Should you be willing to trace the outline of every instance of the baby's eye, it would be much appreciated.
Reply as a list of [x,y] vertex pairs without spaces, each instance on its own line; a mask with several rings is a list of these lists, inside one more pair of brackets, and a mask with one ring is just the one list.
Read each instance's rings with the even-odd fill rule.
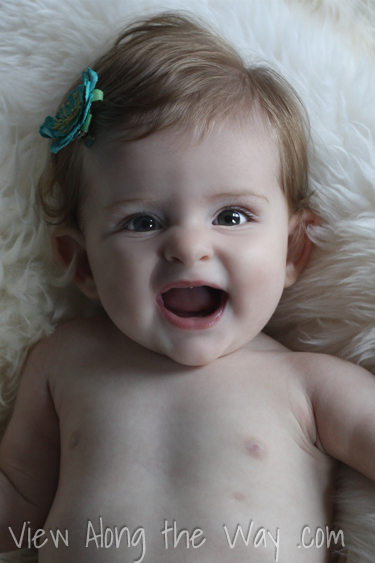
[[217,225],[227,226],[240,225],[251,220],[254,217],[251,213],[234,209],[225,209],[218,214],[213,223]]
[[147,232],[156,230],[161,228],[161,225],[157,219],[151,215],[144,214],[146,215],[138,215],[131,218],[123,224],[122,228],[126,230],[134,231],[139,232]]

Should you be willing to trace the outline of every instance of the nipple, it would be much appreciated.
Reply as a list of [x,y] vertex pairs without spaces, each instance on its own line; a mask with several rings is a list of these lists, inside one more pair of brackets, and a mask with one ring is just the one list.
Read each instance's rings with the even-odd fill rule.
[[251,456],[255,458],[261,459],[265,459],[264,458],[266,454],[265,446],[260,442],[254,439],[251,438],[245,441],[245,449],[247,453]]

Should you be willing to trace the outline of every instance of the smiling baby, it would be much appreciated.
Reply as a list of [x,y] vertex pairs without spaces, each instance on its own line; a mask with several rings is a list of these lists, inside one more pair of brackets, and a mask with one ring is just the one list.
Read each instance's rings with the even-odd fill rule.
[[103,316],[66,322],[31,351],[25,365],[13,414],[0,448],[0,551],[11,551],[22,544],[38,547],[40,563],[144,563],[327,562],[331,550],[345,545],[344,534],[332,532],[333,496],[338,459],[375,480],[375,383],[372,375],[359,367],[325,355],[292,352],[261,332],[277,308],[284,289],[292,285],[306,266],[312,245],[305,228],[318,220],[308,207],[307,124],[299,97],[279,74],[266,66],[246,67],[236,52],[211,30],[183,15],[167,13],[128,26],[112,48],[83,73],[83,83],[76,83],[55,118],[48,117],[40,132],[53,140],[51,161],[40,186],[40,197],[46,218],[51,224],[55,256],[64,266],[73,268],[74,281],[85,295],[103,305]]

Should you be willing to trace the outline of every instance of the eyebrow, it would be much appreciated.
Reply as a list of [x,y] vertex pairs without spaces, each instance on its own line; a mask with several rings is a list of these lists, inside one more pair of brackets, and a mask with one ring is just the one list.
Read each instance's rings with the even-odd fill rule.
[[[225,199],[247,197],[257,198],[262,199],[269,203],[269,199],[265,195],[254,192],[244,191],[239,192],[227,192],[216,194],[207,199],[214,200]],[[119,207],[125,205],[150,202],[154,202],[154,199],[151,197],[145,197],[141,198],[129,198],[121,200],[114,202],[103,208],[103,211],[107,213],[111,213]]]
[[209,199],[221,199],[235,197],[254,197],[263,199],[268,202],[269,202],[268,198],[264,195],[256,192],[243,191],[239,192],[234,192],[220,193],[216,195]]
[[103,212],[110,213],[117,208],[126,205],[135,203],[139,203],[152,202],[154,198],[150,198],[145,197],[141,198],[129,198],[121,200],[119,200],[108,205],[103,208]]

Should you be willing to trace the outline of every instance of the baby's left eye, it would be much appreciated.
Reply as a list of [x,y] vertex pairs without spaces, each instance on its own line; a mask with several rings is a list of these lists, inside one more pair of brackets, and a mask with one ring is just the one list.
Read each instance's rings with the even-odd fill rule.
[[161,228],[161,224],[156,218],[151,215],[147,214],[139,214],[129,218],[123,226],[122,225],[123,230],[127,230],[137,232],[148,232],[157,230]]
[[240,225],[246,222],[250,221],[253,216],[250,213],[236,209],[225,209],[219,213],[213,222],[214,225],[231,226]]

